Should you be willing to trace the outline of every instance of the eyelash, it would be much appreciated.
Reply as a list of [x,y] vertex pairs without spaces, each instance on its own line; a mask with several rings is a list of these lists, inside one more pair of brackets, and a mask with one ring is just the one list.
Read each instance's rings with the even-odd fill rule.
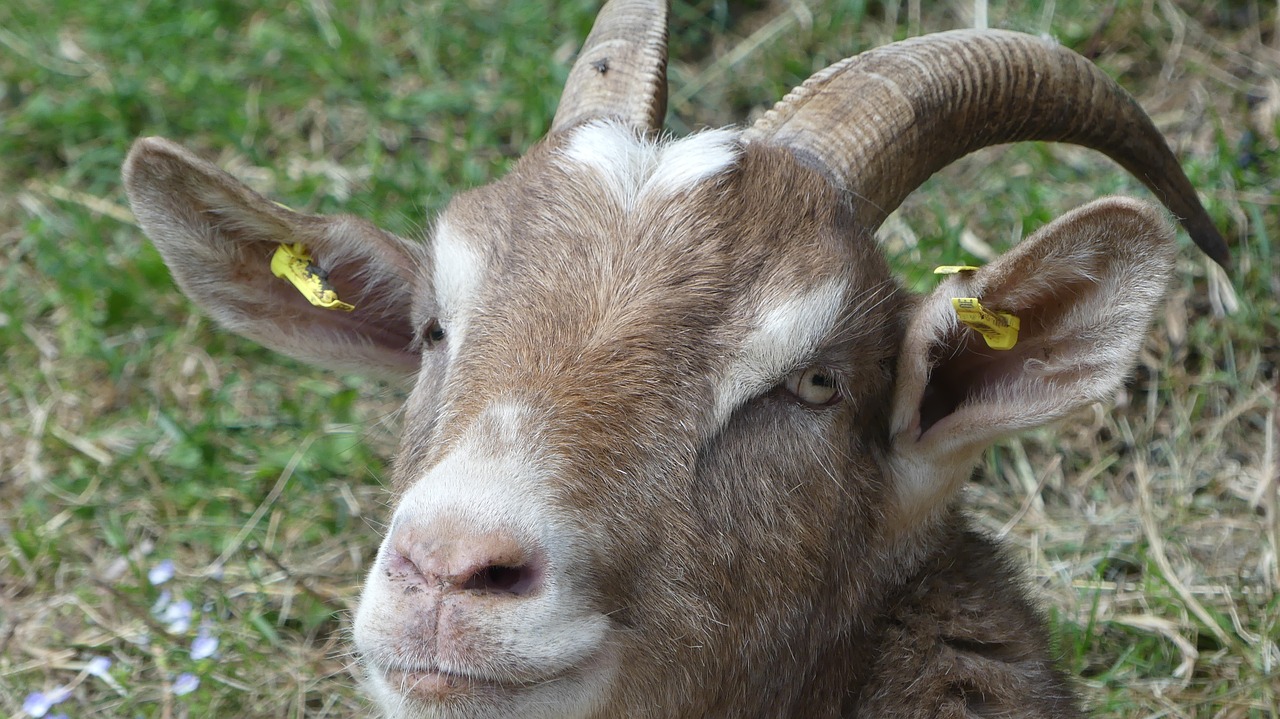
[[414,339],[414,345],[416,349],[423,350],[432,350],[445,341],[447,334],[443,326],[440,322],[438,318],[432,318],[419,328]]

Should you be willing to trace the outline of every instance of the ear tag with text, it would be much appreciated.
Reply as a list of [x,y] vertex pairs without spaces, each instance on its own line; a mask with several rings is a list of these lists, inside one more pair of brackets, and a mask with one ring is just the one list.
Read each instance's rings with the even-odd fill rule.
[[313,306],[349,312],[355,309],[353,305],[340,301],[325,272],[311,262],[311,257],[306,247],[301,242],[292,245],[280,244],[271,259],[271,271],[276,277],[289,281]]
[[1017,344],[1020,321],[1018,317],[1010,313],[994,312],[982,306],[977,298],[952,298],[952,304],[959,321],[982,334],[989,348],[997,350],[1010,350]]

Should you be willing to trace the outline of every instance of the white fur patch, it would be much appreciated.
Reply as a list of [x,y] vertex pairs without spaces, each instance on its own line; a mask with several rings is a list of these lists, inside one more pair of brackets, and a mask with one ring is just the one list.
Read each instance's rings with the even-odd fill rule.
[[833,329],[840,316],[848,286],[846,280],[835,278],[801,294],[777,299],[760,310],[756,327],[744,340],[738,353],[727,368],[717,387],[715,406],[715,418],[722,425],[742,403],[782,379],[784,374],[795,369]]
[[654,140],[637,136],[631,129],[617,122],[595,121],[578,128],[563,151],[564,167],[570,171],[585,168],[591,170],[610,196],[628,211],[648,197],[663,197],[686,192],[733,167],[739,156],[738,131],[729,129],[709,130],[676,140]]
[[551,508],[542,504],[550,498],[546,488],[547,464],[535,448],[539,443],[524,418],[529,410],[518,403],[501,402],[490,405],[480,414],[452,451],[403,495],[393,517],[390,533],[402,522],[422,522],[442,513],[463,511],[477,531],[523,529],[535,535]]
[[453,358],[461,345],[465,331],[467,311],[483,279],[483,265],[480,255],[470,242],[453,228],[445,217],[441,217],[437,224],[432,247],[433,257],[433,281],[437,301],[440,306],[440,321],[450,335],[450,354]]

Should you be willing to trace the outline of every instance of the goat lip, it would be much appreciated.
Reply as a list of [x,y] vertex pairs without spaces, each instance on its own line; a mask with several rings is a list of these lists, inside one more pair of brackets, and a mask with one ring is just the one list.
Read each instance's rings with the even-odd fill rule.
[[526,682],[502,680],[471,674],[450,671],[435,667],[392,667],[383,670],[383,679],[399,693],[429,703],[433,703],[459,696],[481,694],[498,694],[516,691],[532,682]]
[[402,696],[420,701],[427,705],[447,705],[457,701],[513,701],[524,692],[542,690],[563,679],[581,678],[597,669],[603,659],[596,656],[579,664],[536,677],[501,678],[457,672],[428,665],[424,667],[412,667],[408,665],[393,665],[380,670],[381,678],[390,689]]
[[402,694],[430,702],[438,701],[455,695],[468,693],[479,685],[483,686],[496,684],[463,674],[454,673],[431,667],[424,668],[391,668],[384,670],[383,675],[386,682]]

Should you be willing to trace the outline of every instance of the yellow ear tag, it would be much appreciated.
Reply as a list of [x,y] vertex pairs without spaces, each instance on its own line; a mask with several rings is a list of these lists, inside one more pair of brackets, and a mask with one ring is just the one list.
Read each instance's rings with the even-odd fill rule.
[[983,307],[976,298],[953,298],[952,303],[959,320],[966,325],[982,334],[989,348],[997,350],[1010,350],[1016,345],[1021,320],[1013,314],[1001,312],[993,312]]
[[281,244],[274,253],[271,263],[271,271],[276,277],[289,281],[313,306],[350,312],[355,309],[353,305],[340,301],[325,272],[311,262],[311,256],[303,244],[297,243],[292,245]]
[[951,266],[941,266],[937,267],[933,270],[934,274],[956,274],[962,272],[969,272],[976,271],[980,268],[973,266],[962,266],[955,265]]

